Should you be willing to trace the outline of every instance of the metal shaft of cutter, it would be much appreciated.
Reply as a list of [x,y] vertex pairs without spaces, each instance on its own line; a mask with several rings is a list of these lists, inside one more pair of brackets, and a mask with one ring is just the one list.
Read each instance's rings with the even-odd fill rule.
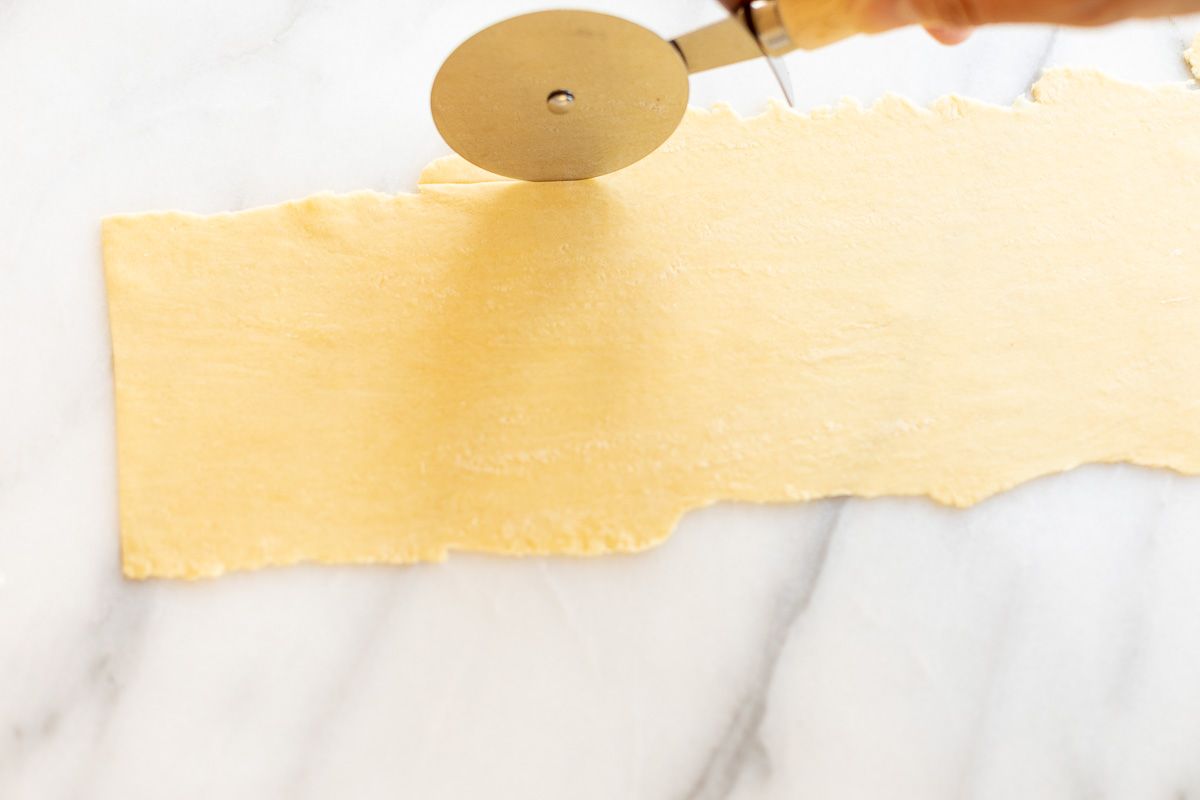
[[690,75],[753,59],[766,58],[789,105],[794,105],[793,91],[787,70],[780,57],[784,53],[794,49],[779,18],[776,0],[756,0],[739,7],[726,19],[681,36],[672,41],[686,65]]

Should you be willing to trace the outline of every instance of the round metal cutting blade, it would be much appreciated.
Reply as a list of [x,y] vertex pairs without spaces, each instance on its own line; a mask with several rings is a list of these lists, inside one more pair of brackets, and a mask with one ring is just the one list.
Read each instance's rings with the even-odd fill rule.
[[621,169],[650,154],[674,132],[686,109],[689,89],[687,67],[673,45],[647,29],[618,17],[585,11],[543,11],[511,18],[481,31],[461,44],[448,58],[436,76],[431,95],[433,117],[440,134],[455,151],[480,168],[508,177],[533,181],[574,180],[595,177]]

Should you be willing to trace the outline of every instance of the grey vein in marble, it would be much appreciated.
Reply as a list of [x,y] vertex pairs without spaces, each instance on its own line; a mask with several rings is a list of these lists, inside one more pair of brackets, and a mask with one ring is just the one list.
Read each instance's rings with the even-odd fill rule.
[[806,610],[820,580],[820,575],[845,506],[845,500],[826,501],[826,517],[815,532],[798,531],[797,535],[811,536],[813,542],[797,559],[795,572],[780,588],[762,649],[761,661],[719,742],[705,763],[693,786],[683,795],[688,800],[721,800],[728,797],[741,771],[749,767],[752,760],[761,760],[769,772],[769,760],[758,737],[758,730],[764,716],[774,673],[789,634],[800,615]]

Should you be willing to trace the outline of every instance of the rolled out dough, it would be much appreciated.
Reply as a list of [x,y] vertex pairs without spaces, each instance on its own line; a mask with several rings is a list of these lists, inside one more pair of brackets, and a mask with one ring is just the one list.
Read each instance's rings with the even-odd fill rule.
[[890,97],[868,111],[849,104],[807,118],[779,108],[745,121],[726,110],[690,112],[677,135],[648,160],[601,180],[562,184],[513,184],[449,158],[427,168],[418,195],[331,194],[235,214],[154,213],[107,218],[103,230],[115,363],[123,568],[128,576],[192,577],[293,562],[408,562],[442,558],[450,551],[592,554],[639,550],[663,541],[683,511],[719,500],[786,501],[837,495],[922,495],[962,507],[1028,479],[1088,462],[1128,462],[1200,473],[1200,95],[1182,86],[1137,87],[1084,71],[1054,71],[1011,110],[948,97],[927,111]]

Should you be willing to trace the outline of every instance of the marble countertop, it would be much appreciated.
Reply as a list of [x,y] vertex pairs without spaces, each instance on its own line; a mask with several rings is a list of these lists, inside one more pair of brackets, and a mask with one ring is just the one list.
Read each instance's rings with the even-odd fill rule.
[[[0,3],[0,710],[0,798],[1041,798],[1179,798],[1200,796],[1200,480],[1123,466],[1087,467],[1031,483],[963,512],[919,500],[842,500],[778,507],[720,506],[689,514],[665,547],[632,558],[508,560],[464,555],[419,568],[280,568],[196,584],[122,581],[118,564],[110,359],[97,224],[105,213],[163,208],[209,212],[255,206],[326,190],[411,191],[423,164],[446,152],[427,115],[427,88],[442,57],[475,28],[539,4],[500,0],[449,3],[367,0],[209,0],[205,2],[13,0]],[[960,49],[941,49],[914,30],[788,57],[802,108],[894,90],[924,102],[951,91],[1007,104],[1049,64],[1093,65],[1130,80],[1184,81],[1181,53],[1200,20],[1180,19],[1089,32],[1028,28],[986,30]],[[756,112],[778,91],[762,63],[695,77],[693,101]],[[670,35],[717,17],[712,0],[588,0],[587,7],[619,13]]]

